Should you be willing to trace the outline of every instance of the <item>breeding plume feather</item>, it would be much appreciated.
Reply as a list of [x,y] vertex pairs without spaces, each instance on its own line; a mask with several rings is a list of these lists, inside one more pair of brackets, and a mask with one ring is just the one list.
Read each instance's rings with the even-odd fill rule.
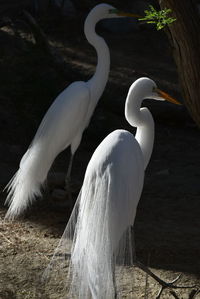
[[67,287],[63,292],[69,298],[85,299],[90,298],[95,299],[134,298],[133,287],[133,272],[134,249],[132,235],[132,228],[134,223],[137,207],[142,190],[145,171],[152,153],[154,138],[154,122],[150,111],[146,108],[140,108],[144,98],[151,98],[157,100],[162,100],[166,99],[178,105],[178,102],[158,89],[154,81],[147,78],[140,78],[133,83],[129,90],[125,107],[125,115],[128,122],[137,129],[135,136],[126,130],[117,130],[109,134],[96,149],[87,167],[82,187],[75,206],[64,233],[53,257],[52,261],[46,271],[44,276],[49,278],[48,286]]

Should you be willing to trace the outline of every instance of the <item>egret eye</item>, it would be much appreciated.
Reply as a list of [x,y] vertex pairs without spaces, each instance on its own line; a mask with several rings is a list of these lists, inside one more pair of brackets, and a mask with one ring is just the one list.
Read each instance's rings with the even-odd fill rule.
[[156,92],[156,87],[154,86],[152,90],[152,92]]

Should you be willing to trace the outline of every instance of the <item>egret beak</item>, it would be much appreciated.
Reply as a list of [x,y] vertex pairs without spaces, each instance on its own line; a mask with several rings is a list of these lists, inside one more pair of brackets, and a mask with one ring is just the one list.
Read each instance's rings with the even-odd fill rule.
[[175,99],[165,92],[157,88],[155,90],[158,94],[160,96],[169,102],[174,103],[172,104],[183,105]]
[[109,13],[113,14],[113,13],[119,16],[138,18],[142,18],[142,16],[135,14],[123,12],[116,9],[111,9],[110,8]]
[[127,17],[140,18],[142,18],[142,16],[136,14],[121,12],[119,11],[117,14],[117,15]]

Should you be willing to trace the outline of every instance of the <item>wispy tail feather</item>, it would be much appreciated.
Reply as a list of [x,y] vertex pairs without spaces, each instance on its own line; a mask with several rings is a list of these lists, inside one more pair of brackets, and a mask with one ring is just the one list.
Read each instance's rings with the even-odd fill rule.
[[52,163],[45,164],[41,162],[44,161],[44,157],[36,145],[32,147],[28,149],[28,150],[22,158],[19,169],[10,181],[5,188],[8,192],[8,195],[5,204],[9,204],[9,208],[6,214],[5,219],[12,220],[16,218],[25,211],[27,207],[31,205],[35,198],[41,196],[41,189],[43,184],[45,180],[49,169]]

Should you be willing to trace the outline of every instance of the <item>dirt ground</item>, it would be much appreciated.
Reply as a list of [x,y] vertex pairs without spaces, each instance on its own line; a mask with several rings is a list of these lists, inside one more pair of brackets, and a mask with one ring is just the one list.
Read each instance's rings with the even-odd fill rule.
[[[180,273],[179,285],[200,285],[200,202],[199,198],[200,190],[200,157],[200,132],[188,114],[184,106],[174,106],[168,103],[145,100],[144,105],[149,107],[155,119],[155,142],[153,154],[146,173],[145,182],[135,221],[135,240],[138,259],[150,267],[158,276],[167,281],[173,280]],[[62,76],[50,65],[47,55],[36,45],[28,30],[19,24],[20,29],[16,34],[9,25],[0,31],[0,64],[1,68],[0,115],[1,142],[0,147],[0,184],[2,190],[17,169],[22,156],[31,141],[43,115],[57,94],[71,82]],[[171,56],[167,40],[163,32],[157,32],[151,28],[142,28],[138,31],[126,34],[109,33],[99,28],[99,32],[108,43],[111,53],[111,70],[108,84],[88,128],[84,134],[81,145],[77,152],[72,173],[74,202],[81,186],[87,164],[95,148],[108,133],[118,128],[124,128],[134,133],[134,129],[128,125],[124,118],[124,103],[129,86],[137,77],[148,76],[155,80],[158,86],[173,95],[182,102],[176,69]],[[55,201],[46,196],[35,203],[24,217],[12,223],[3,222],[6,209],[4,202],[6,194],[2,192],[0,211],[0,299],[40,298],[47,299],[56,299],[65,298],[56,290],[44,290],[39,279],[50,259],[67,223],[70,211],[55,205]],[[71,21],[63,24],[60,20],[55,27],[49,23],[45,30],[51,43],[74,69],[80,73],[78,80],[86,80],[93,74],[96,63],[95,52],[85,39],[79,23]],[[160,286],[156,282],[135,268],[134,298],[155,298]],[[161,298],[200,298],[200,293],[195,295],[198,286],[191,289],[175,290],[177,297],[165,289]],[[67,170],[68,152],[64,152],[56,160],[52,168],[51,173],[63,173]],[[65,32],[63,28],[71,28]],[[130,298],[129,294],[123,298]]]

